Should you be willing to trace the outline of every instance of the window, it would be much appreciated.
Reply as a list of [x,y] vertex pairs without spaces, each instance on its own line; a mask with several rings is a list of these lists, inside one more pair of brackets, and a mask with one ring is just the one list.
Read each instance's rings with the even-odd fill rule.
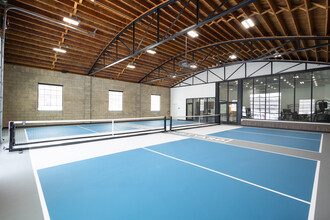
[[255,119],[265,119],[266,109],[266,100],[265,87],[266,79],[264,78],[259,78],[254,81],[254,95],[249,99],[254,103],[251,103],[251,106],[253,106],[252,111],[252,117]]
[[123,92],[119,91],[109,91],[109,111],[122,111]]
[[312,76],[313,96],[313,107],[312,105],[313,113],[313,118],[312,116],[313,121],[320,122],[325,122],[330,123],[330,70],[326,70],[324,71],[319,71],[315,72]]
[[266,119],[269,120],[279,120],[280,114],[280,102],[281,94],[279,91],[279,76],[272,76],[266,78],[267,85],[266,88]]
[[[301,115],[310,115],[312,112],[314,115],[315,104],[314,106],[315,100],[314,98],[313,100],[307,99],[299,99],[299,109],[298,114]],[[312,106],[312,108],[310,107]],[[312,102],[312,105],[311,104]]]
[[38,85],[38,110],[41,111],[62,111],[62,86],[53,85],[39,84]]
[[247,79],[243,81],[243,100],[242,113],[242,117],[245,118],[251,118],[251,109],[253,106],[253,79]]
[[289,75],[284,75],[280,76],[280,87],[281,97],[280,101],[281,105],[280,112],[281,116],[281,120],[291,121],[294,120],[295,116],[296,116],[295,109],[296,108],[294,102],[294,78],[293,74],[287,74]]
[[151,95],[151,111],[160,111],[160,95]]

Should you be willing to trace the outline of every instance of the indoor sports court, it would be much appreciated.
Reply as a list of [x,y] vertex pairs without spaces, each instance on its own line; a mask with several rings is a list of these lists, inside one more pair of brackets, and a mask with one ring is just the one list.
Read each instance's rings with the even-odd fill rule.
[[0,0],[1,21],[0,86],[0,220],[139,219],[187,219],[206,220],[210,219],[247,220],[330,220],[330,66],[329,1],[320,0],[128,0]]

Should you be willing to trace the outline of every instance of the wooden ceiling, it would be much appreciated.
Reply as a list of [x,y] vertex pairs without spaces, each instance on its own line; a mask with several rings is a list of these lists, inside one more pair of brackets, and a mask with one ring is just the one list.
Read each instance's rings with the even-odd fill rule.
[[[86,34],[36,17],[16,10],[9,10],[8,15],[8,27],[6,31],[5,58],[6,63],[16,64],[61,71],[65,70],[71,73],[87,75],[100,53],[118,33],[132,21],[145,13],[152,8],[166,1],[155,0],[9,0],[7,6],[14,6],[62,23],[65,16],[80,21],[78,28],[91,34]],[[195,38],[188,38],[188,51],[215,43],[250,38],[265,37],[302,36],[329,36],[329,0],[258,0],[251,4],[197,29],[199,36]],[[157,46],[156,54],[152,55],[145,52],[98,72],[95,76],[133,82],[138,82],[145,76],[161,64],[185,51],[185,35],[181,35],[175,39]],[[280,59],[291,60],[329,62],[329,46],[319,48],[285,55]],[[161,16],[159,28],[162,36],[189,0],[179,0],[160,10]],[[196,0],[192,0],[169,32],[169,36],[196,23]],[[249,46],[241,43],[234,43],[221,46],[220,61],[224,61],[233,53],[242,47],[237,54],[239,60],[249,60],[251,53]],[[194,60],[198,65],[210,52],[210,54],[197,71],[218,65],[217,50],[211,52],[212,47],[194,52]],[[252,55],[257,57],[277,47],[285,42],[280,40],[257,41],[253,45]],[[200,0],[199,6],[200,12],[200,20],[204,19],[224,1],[222,0]],[[308,47],[327,42],[314,40],[302,40],[300,46],[295,42],[289,43],[279,49],[279,52],[291,51],[301,47]],[[190,76],[191,74],[174,78],[171,77],[146,83],[167,87],[171,87]],[[136,25],[136,47],[142,38],[153,15],[151,15]],[[155,42],[157,23],[153,22],[141,45],[141,49]],[[168,67],[164,66],[165,71],[157,72],[158,77],[166,77],[173,73],[173,64],[168,64]],[[120,38],[128,45],[132,45],[132,31],[128,29]],[[241,2],[241,0],[229,0],[217,12],[221,12]],[[118,54],[119,58],[127,56],[129,50],[122,44],[118,44]],[[250,18],[256,23],[254,27],[247,29],[240,23],[246,18]],[[67,50],[64,54],[53,51],[57,46]],[[185,71],[177,65],[175,69],[176,75]],[[130,63],[135,63],[136,69],[130,69],[126,67]],[[105,57],[104,62],[109,64],[111,57]],[[102,59],[96,66],[103,66]],[[178,58],[177,63],[184,58]]]

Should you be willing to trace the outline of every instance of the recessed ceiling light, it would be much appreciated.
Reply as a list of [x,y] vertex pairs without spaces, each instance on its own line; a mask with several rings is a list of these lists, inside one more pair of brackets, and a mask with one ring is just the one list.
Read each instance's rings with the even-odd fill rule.
[[79,22],[75,20],[65,17],[64,16],[63,21],[64,21],[70,24],[77,26],[79,25]]
[[192,69],[196,69],[197,67],[197,65],[193,64],[190,66]]
[[134,69],[135,67],[135,65],[129,64],[128,63],[127,68]]
[[251,19],[247,19],[241,22],[243,26],[247,29],[256,25],[254,23]]
[[172,78],[176,78],[176,75],[173,75]]
[[304,81],[303,81],[301,82],[300,83],[300,84],[304,84]]
[[229,58],[232,59],[236,59],[238,57],[234,54],[232,55],[230,55]]
[[62,53],[66,53],[66,50],[58,48],[53,48],[54,51]]
[[148,51],[147,49],[147,53],[152,54],[156,54],[156,51],[154,50],[149,49]]
[[192,30],[193,31],[189,31],[188,34],[189,36],[194,37],[192,38],[198,37],[198,33],[196,31]]

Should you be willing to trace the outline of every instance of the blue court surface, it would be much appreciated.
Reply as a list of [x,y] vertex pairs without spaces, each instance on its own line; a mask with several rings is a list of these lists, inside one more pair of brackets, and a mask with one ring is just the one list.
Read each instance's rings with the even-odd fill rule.
[[[71,136],[75,136],[86,135],[96,133],[103,133],[112,132],[112,123],[105,123],[101,124],[91,124],[79,125],[55,126],[43,127],[27,128],[26,131],[28,139],[31,140],[48,139],[66,137]],[[114,124],[114,132],[123,131],[127,131],[140,129],[134,125],[136,125],[148,127],[153,128],[160,128],[164,127],[164,120],[156,120],[152,121],[141,121],[117,123]],[[184,125],[193,124],[196,122],[186,121],[173,121],[173,126],[180,125]],[[168,127],[170,125],[170,121],[168,119],[166,123]]]
[[187,139],[109,155],[80,161],[43,169],[37,171],[50,217],[52,220],[62,219],[245,219],[308,219],[317,161],[277,154],[194,139]]
[[[146,121],[130,122],[130,124],[140,125],[144,126],[157,127],[163,127],[164,125],[164,121],[162,120],[157,120],[155,121]],[[172,126],[186,125],[195,124],[196,124],[196,122],[190,121],[185,121],[173,120],[172,122]],[[171,125],[170,124],[170,120],[167,120],[166,123],[167,126]]]
[[323,134],[317,133],[304,132],[281,130],[269,129],[257,128],[245,127],[234,129],[221,132],[210,134],[211,136],[215,136],[246,141],[273,145],[312,151],[319,152],[322,135]]
[[[90,134],[97,133],[112,132],[112,126],[111,122],[106,124],[84,125],[61,126],[38,127],[34,128],[27,128],[26,131],[29,140],[49,139],[54,138],[58,138],[72,136],[88,135]],[[114,130],[117,131],[132,130],[137,129],[137,128],[126,126],[118,123],[114,125]]]

